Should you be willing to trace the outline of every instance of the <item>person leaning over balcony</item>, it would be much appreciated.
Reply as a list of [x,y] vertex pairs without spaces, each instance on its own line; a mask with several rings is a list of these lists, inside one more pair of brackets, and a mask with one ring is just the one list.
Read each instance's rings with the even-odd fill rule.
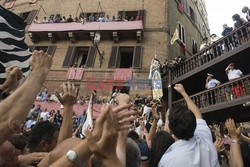
[[246,18],[249,23],[250,19],[250,9],[246,6],[245,5],[242,9],[242,13],[246,14]]
[[221,84],[220,83],[218,80],[217,80],[213,78],[213,75],[208,73],[207,76],[205,88],[206,86],[206,89],[210,89],[215,87]]
[[[210,53],[209,50],[205,52],[201,55],[200,54],[199,60],[200,58],[200,63],[201,65],[205,63],[206,61],[206,55],[207,57]],[[206,36],[203,40],[203,44],[200,45],[200,51],[210,46],[209,45],[208,39]]]
[[176,84],[174,89],[183,96],[186,102],[188,107],[180,105],[174,107],[172,111],[170,111],[169,116],[169,128],[175,141],[167,150],[159,162],[158,167],[195,167],[193,166],[202,167],[219,167],[218,157],[216,149],[213,144],[211,131],[207,125],[206,121],[202,119],[202,115],[197,106],[193,102],[186,92],[182,84]]
[[67,18],[67,22],[74,22],[73,18],[72,20],[72,15],[69,15],[69,18]]
[[[229,81],[232,81],[237,79],[243,76],[243,74],[241,70],[237,69],[235,69],[235,65],[234,63],[230,63],[225,70],[226,73],[228,77]],[[231,90],[234,92],[235,97],[238,97],[239,96],[239,92],[242,97],[244,95],[243,88],[241,84],[238,84],[238,86],[237,85],[234,85],[232,88],[231,86]],[[239,86],[240,92],[238,90],[238,87]]]
[[[232,49],[234,49],[232,48],[236,46],[234,45],[232,36],[231,36],[227,39],[225,39],[225,44],[224,44],[226,51],[225,49],[226,52]],[[228,25],[227,24],[223,24],[223,29],[222,36],[224,37],[228,35],[229,33],[230,35],[230,32],[234,29],[232,27],[228,27]]]
[[[238,29],[246,23],[246,20],[242,18],[241,18],[239,14],[234,14],[232,17],[233,21],[235,21],[234,25],[234,29]],[[247,41],[247,30],[244,28],[240,29],[242,30],[237,31],[237,33],[240,43],[241,44]]]

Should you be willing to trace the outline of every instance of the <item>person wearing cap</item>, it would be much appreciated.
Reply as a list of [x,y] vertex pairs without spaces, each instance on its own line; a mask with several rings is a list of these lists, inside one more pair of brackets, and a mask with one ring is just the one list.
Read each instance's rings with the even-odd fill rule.
[[206,89],[210,89],[215,87],[221,84],[220,83],[218,80],[217,80],[213,78],[213,75],[208,73],[207,76],[205,88],[206,86]]
[[[233,81],[243,76],[243,74],[241,70],[237,69],[235,69],[235,65],[234,63],[230,63],[225,70],[226,73],[228,77],[229,81]],[[239,94],[242,96],[244,95],[243,89],[241,84],[237,84],[238,85],[234,85],[232,88],[231,86],[231,89],[234,93],[236,98],[237,96],[238,98]],[[239,93],[238,88],[238,86],[240,91]]]
[[249,23],[250,19],[250,9],[246,6],[245,5],[242,9],[242,13],[247,14],[246,17],[246,18],[248,21]]

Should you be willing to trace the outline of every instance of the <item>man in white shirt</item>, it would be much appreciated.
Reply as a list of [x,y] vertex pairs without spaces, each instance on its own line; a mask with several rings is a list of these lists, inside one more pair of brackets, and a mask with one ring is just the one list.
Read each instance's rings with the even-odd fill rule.
[[184,98],[187,104],[188,108],[184,106],[175,106],[169,115],[169,128],[175,139],[175,143],[171,145],[162,157],[157,167],[220,167],[218,160],[217,152],[213,144],[212,140],[212,136],[209,128],[206,123],[202,118],[200,111],[187,94],[184,88],[181,84],[176,84],[174,89],[181,94]]
[[[237,79],[243,76],[243,74],[241,70],[237,69],[235,69],[235,65],[234,63],[230,63],[225,70],[226,73],[228,77],[229,81],[232,81]],[[243,89],[242,84],[238,83],[240,84],[235,84],[232,88],[231,86],[231,90],[234,92],[234,96],[236,97],[240,96],[238,95],[244,96],[244,92]]]
[[206,89],[210,89],[215,87],[219,85],[220,83],[218,80],[214,79],[213,80],[213,75],[208,73],[207,76],[205,88],[206,86]]
[[40,115],[40,117],[44,120],[42,121],[46,121],[47,120],[49,116],[49,111],[48,113],[47,109],[46,109],[42,111]]

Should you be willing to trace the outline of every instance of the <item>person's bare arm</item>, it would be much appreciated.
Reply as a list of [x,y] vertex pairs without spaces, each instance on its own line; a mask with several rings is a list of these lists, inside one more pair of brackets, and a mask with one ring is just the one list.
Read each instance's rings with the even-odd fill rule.
[[250,144],[250,137],[248,137],[243,134],[241,134],[242,139],[246,142]]
[[45,53],[41,51],[34,51],[30,59],[30,64],[32,68],[32,71],[22,86],[21,86],[13,93],[7,98],[0,103],[0,109],[1,107],[0,114],[1,115],[0,122],[0,144],[7,139],[14,133],[20,129],[20,125],[25,119],[32,106],[35,99],[37,95],[43,84],[52,64],[52,57]]
[[73,106],[76,99],[76,90],[74,84],[73,84],[69,82],[67,84],[65,83],[62,84],[64,94],[62,98],[57,91],[56,95],[57,97],[61,103],[64,107],[64,114],[61,128],[59,133],[57,145],[59,144],[66,139],[72,137],[72,131],[73,119],[72,121]]
[[149,133],[150,134],[146,135],[146,141],[149,148],[151,148],[151,143],[155,135],[157,127],[157,121],[159,120],[159,116],[157,112],[157,107],[158,106],[154,105],[152,107],[153,121],[151,127],[149,131]]
[[198,108],[191,99],[186,92],[182,84],[176,84],[174,88],[177,92],[181,94],[186,102],[188,107],[193,113],[195,115],[196,119],[201,118],[202,118],[202,115],[199,109]]
[[170,110],[168,109],[165,115],[165,122],[164,129],[163,130],[169,133],[171,133],[169,127],[169,116]]
[[226,74],[228,74],[231,64],[231,62],[226,68],[225,70]]
[[231,138],[231,139],[236,141],[236,143],[232,143],[230,147],[230,155],[231,167],[243,167],[244,165],[242,157],[241,150],[239,142],[240,136],[241,135],[240,128],[236,129],[235,124],[233,119],[230,118],[226,120],[225,126],[227,127],[229,134]]

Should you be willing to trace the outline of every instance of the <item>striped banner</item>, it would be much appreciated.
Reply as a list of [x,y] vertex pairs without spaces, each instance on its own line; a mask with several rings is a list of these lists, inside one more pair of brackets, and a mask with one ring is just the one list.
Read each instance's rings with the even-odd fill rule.
[[25,35],[25,28],[26,24],[23,19],[18,16],[10,11],[1,6],[0,7],[0,84],[2,84],[5,80],[6,79],[5,68],[9,66],[14,65],[18,66],[22,69],[24,77],[25,76],[27,76],[30,70],[29,63],[29,59],[31,55],[31,52],[30,52],[28,47],[24,41]]

